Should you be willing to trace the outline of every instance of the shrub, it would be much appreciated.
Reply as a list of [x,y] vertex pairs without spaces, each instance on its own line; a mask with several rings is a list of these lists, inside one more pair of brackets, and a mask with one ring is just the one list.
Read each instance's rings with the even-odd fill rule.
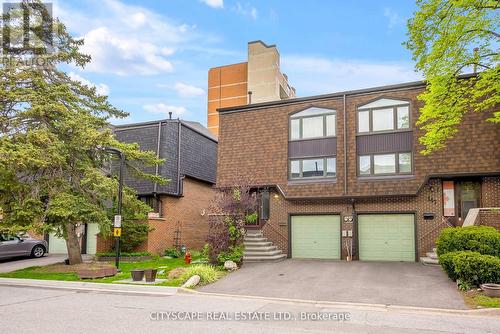
[[446,253],[439,256],[439,262],[441,266],[451,280],[456,281],[458,277],[457,276],[455,272],[455,268],[453,262],[454,257],[457,252],[448,252],[450,253]]
[[186,281],[191,277],[195,275],[200,275],[200,284],[206,284],[214,282],[224,275],[221,271],[217,270],[214,266],[210,265],[202,264],[197,265],[193,265],[187,268],[185,272],[181,275],[180,279],[184,282]]
[[490,255],[500,257],[500,232],[493,227],[483,226],[467,226],[469,227],[448,228],[444,229],[436,242],[438,255],[442,255],[449,252],[470,250],[468,251],[474,251],[484,255]]
[[500,258],[489,255],[484,255],[477,252],[465,251],[458,252],[454,255],[453,260],[454,270],[458,279],[465,284],[471,285],[474,284],[493,283],[500,284]]
[[130,221],[124,221],[122,224],[121,249],[124,252],[132,252],[142,243],[147,240],[149,232],[154,230],[149,225],[145,223],[141,223]]
[[228,251],[222,251],[217,257],[217,259],[218,263],[222,264],[226,261],[232,261],[236,263],[240,263],[242,261],[244,248],[243,245],[238,245],[240,246],[236,246],[230,247]]
[[483,255],[478,252],[466,251],[457,251],[444,254],[439,257],[439,261],[443,268],[447,273],[451,280],[455,280],[459,279],[462,285],[462,288],[469,288],[473,285],[477,285],[485,283],[493,283],[500,284],[500,258],[489,255]]
[[[153,255],[149,252],[120,252],[121,257],[138,257],[147,256],[151,256]],[[114,257],[117,255],[113,252],[99,252],[95,254],[98,257]]]
[[178,258],[182,255],[180,251],[174,248],[168,248],[164,250],[164,255],[167,256],[174,258]]

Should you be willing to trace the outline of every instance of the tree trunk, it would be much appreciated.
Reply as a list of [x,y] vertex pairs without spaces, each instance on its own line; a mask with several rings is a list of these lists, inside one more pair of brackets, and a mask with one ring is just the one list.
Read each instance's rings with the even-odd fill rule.
[[69,264],[71,265],[78,264],[82,263],[81,249],[80,245],[76,231],[76,226],[71,223],[66,224],[66,229],[67,237],[66,241],[68,253]]

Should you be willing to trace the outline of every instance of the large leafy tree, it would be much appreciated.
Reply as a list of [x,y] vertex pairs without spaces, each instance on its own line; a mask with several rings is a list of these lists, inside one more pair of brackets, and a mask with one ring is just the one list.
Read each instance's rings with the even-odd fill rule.
[[[123,151],[127,159],[129,168],[139,176],[149,178],[154,182],[165,183],[163,178],[142,173],[140,169],[144,165],[153,165],[160,162],[152,152],[141,151],[137,144],[125,144],[116,140],[108,122],[111,117],[122,118],[128,115],[109,104],[108,97],[98,95],[95,88],[74,80],[61,70],[61,66],[69,64],[83,67],[92,59],[78,51],[83,41],[70,36],[61,22],[48,16],[45,7],[38,1],[21,1],[21,8],[10,13],[11,18],[22,17],[24,10],[29,8],[32,22],[41,22],[41,18],[45,18],[44,25],[53,29],[38,30],[37,49],[21,49],[5,53],[0,70],[0,213],[2,217],[0,229],[14,233],[21,230],[32,230],[40,232],[53,232],[66,239],[70,263],[74,264],[82,262],[76,228],[84,223],[98,223],[104,234],[110,230],[113,205],[108,205],[117,198],[118,181],[109,175],[109,161],[113,158],[105,148],[112,147]],[[137,199],[133,191],[125,186],[124,195],[124,215],[130,219],[142,219],[146,217],[149,207]],[[13,24],[21,20],[11,20],[10,24],[2,24],[11,36],[22,36],[23,26]],[[9,17],[3,16],[4,22]]]
[[[488,121],[500,123],[500,112],[496,107],[500,101],[500,87],[499,46],[500,38],[499,29],[500,19],[498,10],[500,1],[496,0],[417,0],[418,10],[408,22],[408,33],[409,39],[405,44],[413,53],[413,57],[416,62],[416,69],[422,72],[427,82],[427,91],[418,97],[426,104],[420,111],[420,116],[417,124],[426,132],[419,140],[424,146],[423,154],[427,154],[444,147],[447,139],[451,138],[456,133],[465,113],[470,112],[486,112],[491,113]],[[477,69],[477,75],[465,76],[460,75]]]

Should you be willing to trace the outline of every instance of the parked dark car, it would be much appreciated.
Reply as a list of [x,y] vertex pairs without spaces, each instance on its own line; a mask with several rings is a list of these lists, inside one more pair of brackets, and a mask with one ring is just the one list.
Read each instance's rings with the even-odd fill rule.
[[0,259],[13,257],[24,256],[29,256],[38,258],[42,258],[47,251],[48,247],[48,243],[44,240],[39,240],[28,237],[22,237],[3,234],[0,234]]

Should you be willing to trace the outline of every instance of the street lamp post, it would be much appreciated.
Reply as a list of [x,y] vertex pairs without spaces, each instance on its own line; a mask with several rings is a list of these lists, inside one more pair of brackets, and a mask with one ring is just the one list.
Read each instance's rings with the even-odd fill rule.
[[[123,197],[123,176],[125,160],[125,156],[123,152],[117,149],[111,148],[106,148],[107,151],[117,154],[120,158],[119,173],[119,180],[118,199],[117,216],[118,216],[120,232],[119,235],[115,235],[115,265],[118,272],[120,271],[119,267],[120,255],[120,246],[121,224],[122,205]],[[115,219],[115,229],[117,222],[115,217]]]

